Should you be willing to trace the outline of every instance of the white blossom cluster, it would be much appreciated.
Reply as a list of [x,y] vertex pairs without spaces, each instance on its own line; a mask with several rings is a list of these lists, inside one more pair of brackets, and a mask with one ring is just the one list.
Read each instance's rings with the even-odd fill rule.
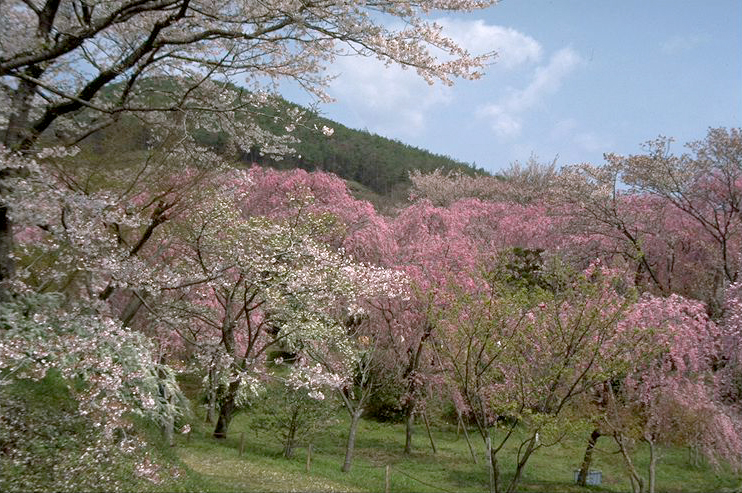
[[165,401],[160,395],[159,386],[164,385],[177,392],[174,374],[154,363],[151,351],[151,345],[142,335],[122,327],[118,322],[80,308],[68,310],[61,309],[59,296],[29,295],[19,303],[4,303],[0,308],[0,369],[3,375],[2,384],[20,378],[43,379],[50,369],[56,369],[69,384],[69,388],[79,403],[79,413],[92,419],[106,437],[111,438],[114,430],[128,426],[126,414],[132,412],[144,415],[157,421],[180,414],[174,402]]
[[344,387],[347,383],[347,377],[326,371],[319,363],[311,366],[302,361],[294,365],[285,381],[286,385],[295,391],[304,390],[307,392],[307,396],[316,400],[325,400],[325,392],[332,391]]

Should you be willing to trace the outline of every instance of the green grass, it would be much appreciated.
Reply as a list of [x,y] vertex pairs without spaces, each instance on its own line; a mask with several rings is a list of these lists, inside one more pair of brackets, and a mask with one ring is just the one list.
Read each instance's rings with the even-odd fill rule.
[[[79,463],[88,444],[89,423],[75,415],[76,405],[57,375],[50,375],[39,382],[23,381],[4,387],[0,393],[0,445],[19,447],[30,457],[28,462],[0,461],[0,491],[49,490],[85,491],[96,485],[103,489],[114,484],[125,491],[180,492],[326,492],[384,492],[386,466],[391,468],[391,492],[488,492],[487,474],[482,441],[473,431],[470,435],[479,461],[474,465],[463,435],[456,434],[456,428],[440,421],[432,424],[437,451],[434,455],[422,424],[416,427],[413,455],[404,456],[404,426],[364,420],[359,425],[353,468],[348,474],[341,471],[348,428],[348,417],[340,412],[340,420],[314,439],[311,470],[306,472],[307,447],[304,443],[290,460],[282,457],[282,443],[279,434],[256,426],[259,416],[248,413],[239,414],[233,419],[228,439],[219,441],[211,437],[211,429],[194,416],[191,436],[179,435],[174,448],[165,445],[155,425],[136,421],[136,433],[150,444],[143,452],[159,465],[161,482],[156,484],[132,474],[135,466],[144,457],[118,456],[112,464],[89,463],[79,470]],[[587,436],[582,436],[536,452],[527,466],[518,490],[524,492],[624,492],[631,491],[621,458],[609,437],[600,437],[594,455],[593,469],[602,470],[603,483],[598,487],[581,488],[573,483],[573,472],[580,464]],[[679,448],[662,448],[657,470],[657,493],[680,492],[741,491],[742,477],[726,468],[715,470],[708,465],[690,466],[687,450]],[[514,451],[512,446],[499,455],[503,473],[511,474]],[[635,456],[635,464],[646,475],[648,451],[640,447]],[[60,478],[71,467],[79,471],[67,481],[60,482]],[[17,427],[12,416],[20,417],[22,429]],[[195,382],[183,387],[196,392]],[[244,435],[244,451],[240,455],[240,442]],[[103,484],[101,473],[110,478]]]
[[[189,440],[181,435],[176,452],[180,458],[200,479],[205,491],[254,491],[267,492],[312,491],[384,491],[386,465],[391,466],[391,492],[482,492],[488,490],[486,465],[484,461],[484,447],[478,435],[470,434],[479,462],[474,465],[463,435],[457,435],[455,428],[440,423],[433,432],[437,453],[433,453],[423,426],[416,427],[415,450],[411,456],[403,455],[404,426],[363,420],[359,426],[353,466],[349,473],[341,473],[348,422],[344,419],[313,442],[311,472],[306,471],[307,446],[300,447],[293,460],[281,457],[282,443],[276,434],[254,428],[250,414],[240,414],[233,420],[228,439],[219,442],[210,436],[211,429],[204,426],[196,427]],[[517,491],[526,492],[625,492],[631,489],[620,456],[608,437],[601,438],[594,454],[593,469],[602,470],[602,485],[582,488],[574,484],[573,471],[580,465],[586,438],[566,441],[559,445],[538,451],[529,462]],[[742,483],[742,478],[725,468],[716,471],[708,465],[693,467],[689,465],[687,451],[675,448],[661,450],[662,456],[657,468],[657,492],[737,491]],[[503,473],[511,474],[514,449],[507,449],[502,457]],[[635,458],[636,465],[645,473],[649,455],[645,449],[639,449]],[[244,454],[239,454],[241,434],[244,434]]]

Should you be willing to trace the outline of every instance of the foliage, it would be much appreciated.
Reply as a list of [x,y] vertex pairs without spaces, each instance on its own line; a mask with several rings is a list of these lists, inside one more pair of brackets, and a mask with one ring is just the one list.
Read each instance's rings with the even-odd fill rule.
[[316,367],[309,367],[297,363],[289,369],[289,374],[284,381],[278,381],[268,386],[266,392],[261,394],[259,402],[252,406],[251,413],[257,426],[281,435],[284,445],[283,455],[287,458],[293,458],[296,448],[311,444],[314,438],[336,422],[335,416],[339,409],[339,402],[334,392],[343,384],[343,379],[336,375],[328,375]]
[[0,473],[0,489],[7,491],[175,491],[186,477],[186,470],[167,450],[149,444],[161,444],[159,427],[130,414],[127,427],[115,429],[113,440],[105,435],[98,425],[97,418],[80,412],[80,405],[59,371],[52,369],[40,380],[18,379],[0,387],[0,459],[3,463]]

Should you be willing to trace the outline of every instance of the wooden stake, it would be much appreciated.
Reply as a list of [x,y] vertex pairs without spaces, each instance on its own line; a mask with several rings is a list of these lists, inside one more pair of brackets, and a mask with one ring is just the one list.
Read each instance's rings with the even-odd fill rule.
[[388,463],[385,468],[385,493],[390,493],[391,477],[391,467]]
[[243,431],[240,435],[240,439],[239,456],[240,456],[243,454],[244,450],[244,433]]
[[312,448],[312,444],[310,443],[308,447],[307,457],[306,464],[306,471],[308,474],[311,470],[311,462]]

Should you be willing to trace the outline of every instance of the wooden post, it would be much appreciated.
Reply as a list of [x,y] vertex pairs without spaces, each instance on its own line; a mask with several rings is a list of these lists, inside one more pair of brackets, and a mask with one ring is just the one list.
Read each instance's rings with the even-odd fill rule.
[[241,432],[240,437],[239,456],[240,456],[243,454],[244,450],[244,443],[245,433],[243,432]]
[[312,448],[312,444],[310,443],[308,447],[306,465],[306,471],[308,474],[311,470],[311,460]]
[[385,493],[390,493],[391,477],[391,467],[388,463],[385,468]]

